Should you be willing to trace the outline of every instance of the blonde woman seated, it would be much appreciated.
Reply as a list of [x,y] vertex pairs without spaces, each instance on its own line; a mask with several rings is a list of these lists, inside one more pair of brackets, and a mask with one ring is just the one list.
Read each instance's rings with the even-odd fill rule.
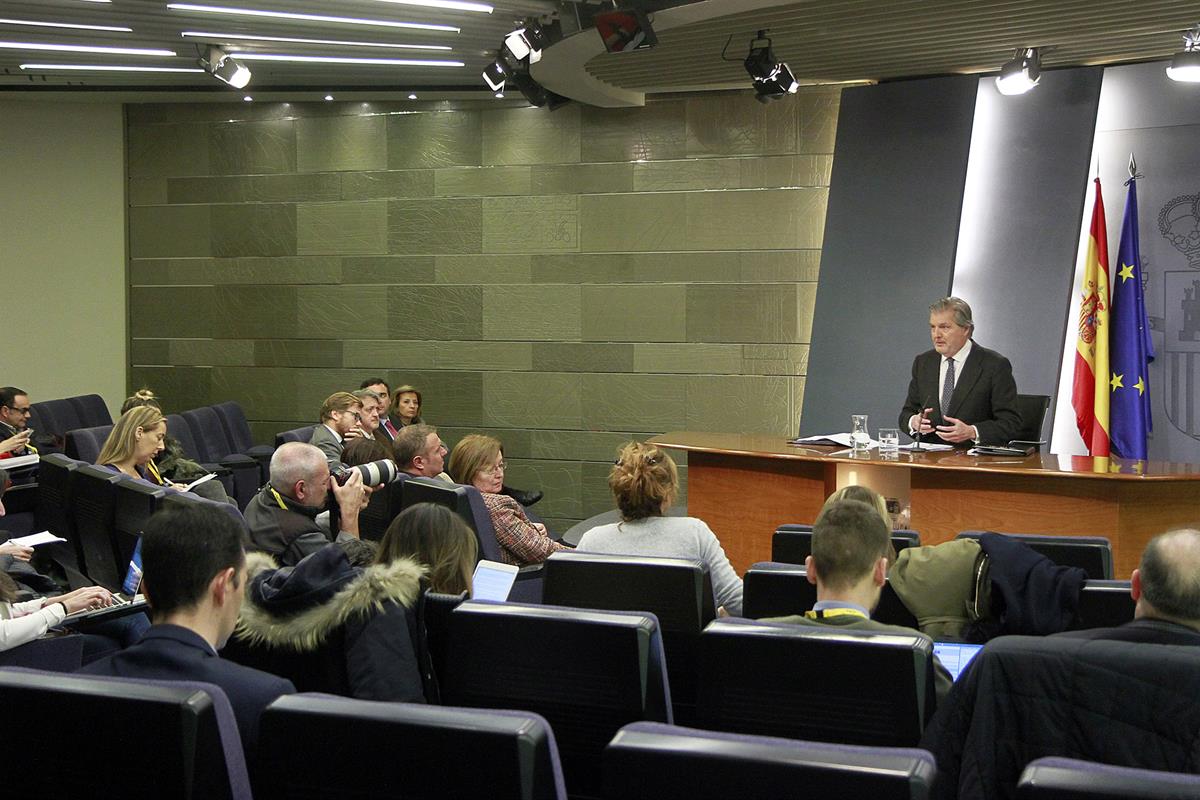
[[480,491],[491,518],[501,550],[502,559],[507,563],[522,566],[543,562],[552,552],[570,548],[550,538],[544,524],[531,522],[520,503],[511,497],[501,494],[506,466],[501,442],[494,437],[473,434],[465,437],[457,444],[451,454],[448,467],[451,477],[458,483],[472,485]]
[[609,485],[621,514],[622,522],[595,527],[586,532],[578,543],[577,550],[601,553],[697,559],[705,562],[710,570],[716,604],[731,615],[741,616],[743,601],[743,586],[715,535],[703,521],[690,517],[664,516],[676,499],[678,492],[678,474],[675,462],[665,453],[654,445],[632,442],[623,447],[609,477]]

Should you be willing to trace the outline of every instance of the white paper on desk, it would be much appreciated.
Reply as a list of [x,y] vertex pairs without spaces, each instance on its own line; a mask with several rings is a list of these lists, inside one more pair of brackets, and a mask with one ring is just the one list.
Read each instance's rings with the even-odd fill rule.
[[41,532],[21,537],[9,539],[9,543],[28,547],[34,547],[43,544],[58,542],[65,542],[65,539],[52,534],[48,531]]
[[[790,440],[790,444],[803,444],[823,446],[837,446],[847,448],[853,448],[853,434],[847,433],[826,434],[800,438]],[[868,444],[868,448],[877,448],[879,443],[875,440],[871,439]]]
[[216,473],[208,473],[187,484],[184,491],[190,491],[195,487],[216,477]]
[[35,453],[25,455],[12,457],[0,460],[0,466],[7,470],[15,470],[39,464],[40,456]]
[[923,443],[918,447],[916,442],[899,445],[899,450],[916,452],[921,451],[940,452],[953,450],[954,446],[949,444],[933,443]]

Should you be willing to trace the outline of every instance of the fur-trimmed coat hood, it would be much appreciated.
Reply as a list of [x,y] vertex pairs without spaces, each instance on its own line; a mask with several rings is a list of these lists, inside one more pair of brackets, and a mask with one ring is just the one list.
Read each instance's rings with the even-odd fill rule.
[[356,617],[377,614],[389,600],[410,609],[418,598],[426,570],[411,559],[399,559],[389,564],[358,568],[351,566],[341,548],[330,546],[312,554],[293,567],[278,567],[271,557],[262,553],[247,553],[246,601],[239,617],[236,634],[250,643],[302,651],[315,650],[337,629]]

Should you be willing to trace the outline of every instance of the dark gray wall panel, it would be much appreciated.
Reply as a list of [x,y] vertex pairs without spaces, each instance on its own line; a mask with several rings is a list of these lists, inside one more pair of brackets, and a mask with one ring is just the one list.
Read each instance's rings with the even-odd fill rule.
[[974,77],[948,77],[847,89],[842,95],[801,425],[804,435],[848,430],[850,413],[868,413],[873,436],[880,426],[894,427],[904,399],[913,355],[929,347],[926,307],[950,288],[978,82]]
[[[1102,78],[1102,67],[1093,67],[1045,72],[1038,87],[1023,96],[1000,96],[990,78],[981,80],[975,135],[978,139],[972,150],[953,285],[955,293],[971,303],[975,316],[977,341],[1009,356],[1020,393],[1056,394],[1085,198],[1090,212],[1089,166]],[[1108,202],[1119,202],[1123,193],[1108,185]],[[1110,255],[1115,255],[1116,229],[1110,229]],[[1048,437],[1054,423],[1048,418],[1042,433]]]

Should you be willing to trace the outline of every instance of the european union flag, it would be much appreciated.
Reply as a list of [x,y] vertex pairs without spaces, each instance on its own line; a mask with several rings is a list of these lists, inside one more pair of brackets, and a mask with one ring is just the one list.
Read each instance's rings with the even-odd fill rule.
[[1110,430],[1111,454],[1122,458],[1142,460],[1147,459],[1147,435],[1152,429],[1148,364],[1155,356],[1144,302],[1138,231],[1136,180],[1132,177],[1128,183],[1128,191],[1118,253],[1117,269],[1112,278],[1110,324]]

